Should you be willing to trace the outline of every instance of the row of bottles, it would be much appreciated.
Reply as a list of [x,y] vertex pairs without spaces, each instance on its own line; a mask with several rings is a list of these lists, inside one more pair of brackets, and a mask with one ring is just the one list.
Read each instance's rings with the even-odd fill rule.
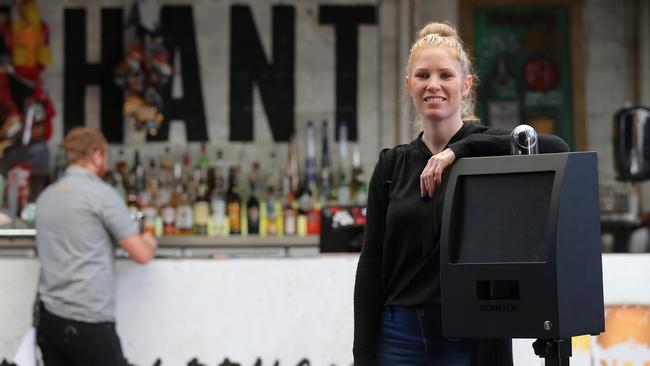
[[150,159],[146,165],[136,150],[130,167],[124,160],[122,151],[107,179],[125,199],[134,219],[140,223],[142,230],[151,232],[158,236],[167,235],[185,235],[222,236],[233,235],[288,236],[318,234],[320,230],[320,210],[322,206],[341,205],[365,205],[367,190],[358,147],[353,148],[351,167],[347,162],[349,156],[346,124],[340,126],[339,164],[333,169],[327,122],[322,122],[320,170],[317,163],[316,130],[314,123],[310,121],[307,125],[306,136],[306,154],[302,175],[298,157],[296,139],[292,137],[289,142],[287,159],[283,170],[277,171],[262,168],[258,162],[252,162],[247,172],[243,172],[241,164],[226,164],[220,149],[213,160],[208,156],[207,147],[204,143],[193,164],[188,153],[174,159],[168,147],[160,159]]

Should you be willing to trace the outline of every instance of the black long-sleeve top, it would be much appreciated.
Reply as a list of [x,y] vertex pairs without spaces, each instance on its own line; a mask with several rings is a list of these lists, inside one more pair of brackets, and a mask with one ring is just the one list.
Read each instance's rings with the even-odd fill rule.
[[[379,329],[382,311],[385,306],[423,306],[440,304],[440,285],[439,248],[441,220],[446,180],[436,189],[432,198],[421,198],[419,177],[432,154],[423,141],[422,134],[410,143],[382,150],[370,181],[364,242],[357,269],[354,296],[354,365],[376,365]],[[510,154],[510,131],[490,128],[466,122],[447,145],[455,154],[457,159],[465,157],[503,155]],[[539,153],[568,151],[567,143],[555,136],[539,134]],[[479,362],[480,365],[489,365],[491,361]]]

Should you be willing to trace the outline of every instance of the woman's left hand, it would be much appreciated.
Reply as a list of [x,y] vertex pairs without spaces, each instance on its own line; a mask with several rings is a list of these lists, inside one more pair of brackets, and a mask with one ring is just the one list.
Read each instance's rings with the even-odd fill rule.
[[442,176],[446,169],[454,162],[456,157],[454,152],[448,148],[441,152],[432,156],[423,170],[420,177],[420,181],[421,197],[425,197],[425,194],[432,198],[436,188],[442,183]]

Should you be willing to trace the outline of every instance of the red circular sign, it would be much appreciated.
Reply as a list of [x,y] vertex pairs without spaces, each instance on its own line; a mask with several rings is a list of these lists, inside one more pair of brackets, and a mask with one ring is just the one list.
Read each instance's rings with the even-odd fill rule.
[[551,61],[547,59],[538,58],[529,60],[524,66],[524,79],[527,86],[532,90],[542,92],[550,90],[557,84],[559,77],[556,65]]

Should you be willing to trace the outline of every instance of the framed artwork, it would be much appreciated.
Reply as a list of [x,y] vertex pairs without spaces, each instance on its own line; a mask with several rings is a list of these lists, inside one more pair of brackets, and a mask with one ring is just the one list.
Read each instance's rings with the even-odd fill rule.
[[504,128],[512,128],[520,124],[532,125],[538,132],[552,133],[561,137],[575,150],[586,150],[584,90],[581,39],[581,15],[582,1],[554,0],[460,0],[460,34],[475,60],[476,70],[479,79],[477,93],[477,113],[483,124]]

